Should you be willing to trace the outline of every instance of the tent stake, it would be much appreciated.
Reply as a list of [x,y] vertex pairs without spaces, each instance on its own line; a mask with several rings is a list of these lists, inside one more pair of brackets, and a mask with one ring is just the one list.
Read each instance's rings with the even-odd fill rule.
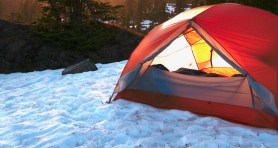
[[106,103],[110,104],[112,101],[113,95],[114,97],[114,91],[107,102],[106,100]]

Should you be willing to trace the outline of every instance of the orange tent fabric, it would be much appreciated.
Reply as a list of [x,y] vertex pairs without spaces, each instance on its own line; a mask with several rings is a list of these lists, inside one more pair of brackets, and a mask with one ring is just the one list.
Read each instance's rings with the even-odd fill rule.
[[[269,128],[278,129],[278,99],[277,95],[278,39],[278,16],[266,11],[252,7],[235,4],[220,4],[214,5],[199,7],[184,12],[154,28],[142,41],[134,51],[131,56],[120,77],[113,93],[117,93],[116,99],[125,99],[148,104],[160,107],[187,110],[200,114],[216,116],[225,119],[243,124]],[[208,72],[216,71],[242,73],[244,77],[227,79],[223,78],[196,78],[192,76],[182,76],[169,72],[163,72],[150,68],[152,60],[178,38],[183,35],[186,38],[189,46],[191,47],[193,54],[198,50],[199,59],[195,59],[201,70]],[[233,70],[226,68],[220,69],[202,66],[202,62],[210,63],[209,58],[210,48],[219,56],[232,66]],[[198,49],[206,47],[206,59],[204,62]],[[200,46],[193,41],[205,43],[205,46]],[[192,87],[196,88],[198,92],[191,91]],[[215,89],[212,84],[218,85]],[[237,93],[235,90],[242,91]],[[229,84],[233,86],[226,86]]]
[[218,43],[222,45],[241,66],[243,68],[258,82],[262,84],[267,88],[275,95],[276,99],[276,104],[278,107],[277,88],[277,75],[278,53],[278,16],[274,15],[269,12],[247,6],[223,4],[221,5],[216,5],[211,9],[209,9],[203,13],[195,17],[194,21],[210,34]]

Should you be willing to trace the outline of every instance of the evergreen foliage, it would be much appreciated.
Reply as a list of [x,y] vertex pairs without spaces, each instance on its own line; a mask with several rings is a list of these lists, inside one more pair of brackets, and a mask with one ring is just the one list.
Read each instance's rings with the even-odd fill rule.
[[42,17],[37,21],[33,28],[35,33],[36,34],[42,37],[46,40],[55,44],[60,47],[67,49],[90,50],[95,50],[100,48],[108,44],[111,38],[110,33],[111,26],[103,25],[104,21],[114,21],[118,19],[117,12],[122,6],[112,6],[108,4],[110,3],[105,3],[93,0],[38,0],[39,2],[43,2],[47,4],[47,5],[43,7],[42,13]]

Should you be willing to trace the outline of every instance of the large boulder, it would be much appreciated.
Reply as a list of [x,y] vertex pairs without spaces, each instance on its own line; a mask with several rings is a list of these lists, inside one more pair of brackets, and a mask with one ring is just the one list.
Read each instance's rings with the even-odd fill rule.
[[64,70],[62,71],[62,75],[70,74],[74,74],[79,73],[90,71],[94,71],[98,70],[97,66],[91,61],[88,59],[86,60],[85,60],[79,63],[72,65],[68,67]]

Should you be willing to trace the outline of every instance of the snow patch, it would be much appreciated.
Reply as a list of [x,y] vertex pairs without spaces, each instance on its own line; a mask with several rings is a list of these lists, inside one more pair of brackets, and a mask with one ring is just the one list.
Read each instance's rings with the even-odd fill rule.
[[62,69],[56,70],[49,70],[26,73],[0,74],[0,143],[1,147],[118,147],[122,148],[129,147],[278,147],[278,131],[255,128],[232,123],[213,117],[203,117],[186,111],[158,109],[150,106],[124,100],[119,100],[111,104],[105,104],[112,92],[120,74],[127,61],[106,64],[97,64],[98,71],[69,75],[61,75]]

